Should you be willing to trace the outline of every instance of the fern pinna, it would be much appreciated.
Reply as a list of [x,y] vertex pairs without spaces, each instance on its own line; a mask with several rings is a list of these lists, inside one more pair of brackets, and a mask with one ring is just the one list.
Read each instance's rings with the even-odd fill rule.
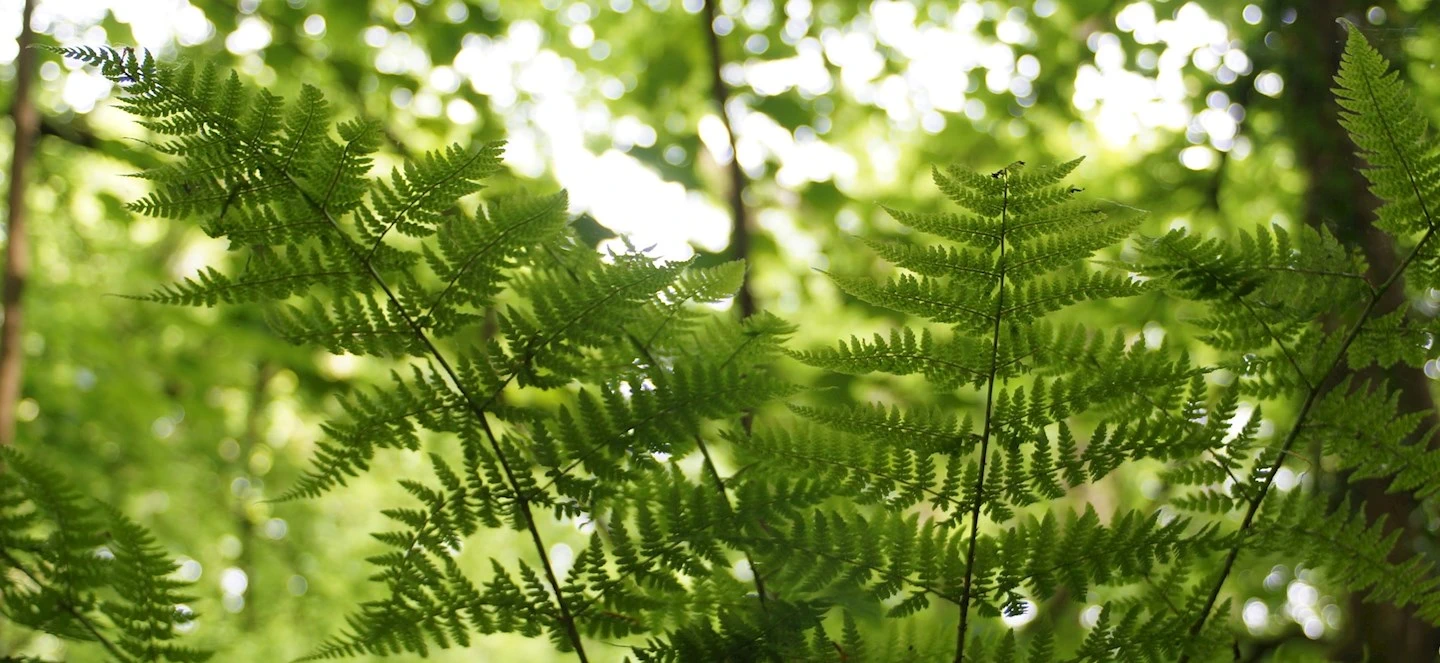
[[[1431,449],[1434,430],[1422,425],[1429,412],[1399,412],[1398,392],[1383,379],[1359,377],[1351,372],[1403,363],[1419,368],[1430,358],[1436,319],[1407,305],[1384,311],[1391,290],[1437,288],[1436,210],[1440,202],[1440,151],[1424,117],[1385,60],[1351,24],[1345,23],[1349,33],[1335,91],[1345,129],[1371,167],[1363,172],[1381,203],[1375,225],[1395,238],[1400,259],[1390,271],[1371,280],[1365,262],[1323,230],[1264,228],[1240,234],[1238,245],[1177,232],[1147,241],[1139,269],[1176,294],[1205,305],[1197,320],[1208,342],[1228,359],[1221,365],[1237,376],[1235,389],[1249,399],[1291,401],[1296,409],[1272,441],[1237,454],[1234,448],[1215,450],[1233,461],[1240,478],[1224,492],[1205,488],[1212,498],[1190,503],[1220,516],[1238,516],[1239,523],[1220,559],[1218,571],[1204,578],[1182,661],[1204,660],[1219,636],[1203,636],[1210,622],[1229,613],[1220,598],[1239,558],[1276,554],[1323,569],[1325,581],[1370,600],[1408,608],[1420,619],[1440,627],[1440,582],[1431,563],[1417,555],[1398,553],[1401,531],[1381,520],[1368,520],[1360,506],[1336,498],[1312,477],[1332,469],[1347,481],[1376,478],[1419,501],[1440,491],[1440,454]],[[1301,486],[1277,492],[1276,477],[1290,464],[1313,479]],[[1180,485],[1203,483],[1201,475],[1176,476]]]
[[[1210,408],[1207,382],[1182,354],[1127,341],[1125,336],[1047,320],[1051,313],[1080,302],[1140,294],[1149,287],[1125,273],[1091,264],[1088,258],[1131,234],[1143,217],[1126,209],[1113,216],[1062,182],[1079,160],[1048,167],[1026,168],[1020,162],[986,175],[955,167],[933,172],[937,186],[964,212],[929,214],[889,211],[903,225],[948,241],[942,246],[867,239],[878,253],[907,272],[880,283],[863,277],[833,276],[843,291],[874,305],[923,318],[945,327],[901,328],[869,340],[854,338],[836,348],[795,354],[805,363],[842,372],[924,376],[937,393],[953,393],[973,410],[864,405],[847,408],[795,406],[795,411],[817,424],[759,432],[747,448],[786,473],[802,467],[820,471],[839,494],[857,495],[856,503],[794,514],[786,536],[836,564],[792,569],[801,585],[858,584],[889,604],[892,616],[914,614],[938,598],[958,606],[959,622],[946,654],[957,661],[1010,660],[1018,647],[1011,633],[999,638],[992,624],[977,625],[974,618],[1021,614],[1037,605],[1082,601],[1098,588],[1185,573],[1185,556],[1208,544],[1208,532],[1150,509],[1101,515],[1089,508],[1079,515],[1053,508],[1071,488],[1100,480],[1129,460],[1185,458],[1225,434],[1222,427],[1195,423]],[[1167,653],[1181,622],[1168,612],[1144,613],[1159,602],[1109,601],[1095,637],[1115,647],[1087,643],[1078,656],[1085,660],[1111,660],[1111,648]],[[1047,660],[1054,646],[1049,632],[1031,638],[1030,660]]]
[[[212,654],[174,643],[182,631],[197,615],[186,606],[195,599],[183,593],[189,583],[170,577],[177,567],[146,530],[114,509],[84,498],[52,468],[30,456],[5,446],[0,452],[0,562],[0,612],[11,624],[102,648],[110,660],[126,663],[165,661],[187,663],[209,660]],[[5,658],[9,660],[42,660],[25,658]]]
[[[170,165],[140,174],[156,187],[132,209],[167,219],[199,219],[206,231],[247,256],[237,275],[212,268],[142,299],[188,306],[263,302],[278,334],[328,351],[380,356],[396,364],[393,384],[347,398],[344,418],[328,424],[313,470],[283,498],[318,496],[367,470],[382,449],[429,450],[434,479],[401,482],[418,504],[386,511],[398,529],[375,535],[390,550],[371,558],[386,595],[363,605],[346,630],[319,647],[309,658],[427,652],[433,647],[465,646],[478,634],[513,632],[548,637],[584,662],[588,638],[716,630],[722,621],[763,625],[767,599],[761,578],[739,581],[730,569],[747,552],[731,538],[732,496],[711,459],[721,429],[790,388],[765,370],[789,326],[764,314],[737,323],[705,306],[732,296],[743,278],[744,264],[661,263],[635,251],[602,256],[578,241],[568,227],[565,195],[497,198],[476,209],[464,200],[499,169],[500,145],[453,146],[407,162],[382,179],[369,177],[379,128],[362,120],[335,124],[320,91],[306,86],[292,105],[209,67],[164,64],[128,51],[83,48],[63,50],[121,85],[124,107],[160,138],[153,148],[174,158]],[[483,528],[511,528],[534,544],[525,559],[478,559],[469,548]],[[580,550],[567,570],[551,559],[552,544],[568,540]]]

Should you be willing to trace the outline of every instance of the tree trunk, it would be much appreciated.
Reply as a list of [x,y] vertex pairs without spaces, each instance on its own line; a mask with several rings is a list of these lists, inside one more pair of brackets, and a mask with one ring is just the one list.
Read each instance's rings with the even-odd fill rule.
[[[728,192],[733,222],[729,245],[729,252],[732,259],[750,261],[750,227],[748,211],[744,201],[747,179],[738,160],[737,139],[729,116],[728,107],[731,96],[730,89],[722,77],[723,57],[719,36],[715,31],[714,24],[718,14],[715,0],[705,0],[702,16],[710,57],[712,84],[712,100],[727,132],[731,153],[728,168],[730,187]],[[750,280],[747,275],[735,297],[736,306],[742,319],[751,316],[756,310]],[[753,265],[747,264],[747,269],[753,269]]]
[[3,319],[0,323],[0,447],[15,443],[16,413],[21,389],[23,354],[23,320],[22,297],[30,266],[27,230],[27,212],[25,200],[26,174],[39,133],[38,113],[31,98],[36,56],[31,20],[36,0],[26,0],[22,10],[19,49],[15,62],[15,85],[11,108],[14,136],[9,178],[6,256],[3,279],[0,283],[0,304],[3,308]]

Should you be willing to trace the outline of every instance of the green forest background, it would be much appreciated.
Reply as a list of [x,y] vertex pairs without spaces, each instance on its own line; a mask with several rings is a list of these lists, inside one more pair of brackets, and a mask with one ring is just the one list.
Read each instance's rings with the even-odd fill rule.
[[[37,44],[137,44],[165,57],[213,58],[289,98],[305,83],[320,86],[341,111],[382,121],[394,156],[417,154],[450,142],[509,138],[508,173],[494,186],[544,192],[567,187],[583,228],[603,247],[619,232],[667,257],[744,258],[751,263],[747,290],[733,307],[768,309],[800,326],[791,346],[806,348],[894,327],[894,316],[843,298],[818,269],[862,273],[876,262],[853,236],[899,232],[879,205],[920,210],[941,205],[927,178],[931,164],[956,162],[983,171],[1019,159],[1041,163],[1086,155],[1076,180],[1094,197],[1149,210],[1146,233],[1181,227],[1221,236],[1262,223],[1327,225],[1385,274],[1394,261],[1367,232],[1371,200],[1330,101],[1330,83],[1344,39],[1336,17],[1350,17],[1397,67],[1432,120],[1440,120],[1440,4],[1427,1],[1034,0],[1014,3],[901,0],[51,0],[30,3]],[[352,606],[375,594],[364,559],[380,549],[368,533],[384,527],[378,509],[398,495],[394,479],[424,468],[420,455],[385,455],[375,472],[320,500],[270,504],[303,471],[336,395],[385,380],[386,364],[288,346],[267,332],[259,310],[168,308],[121,298],[189,274],[225,248],[195,228],[136,217],[123,208],[144,186],[122,175],[153,164],[134,139],[141,131],[108,102],[109,84],[52,54],[31,50],[39,136],[23,185],[31,263],[23,301],[23,383],[12,443],[63,470],[77,486],[149,526],[181,563],[178,575],[195,581],[197,620],[188,644],[219,649],[217,661],[280,661],[299,656],[339,629]],[[1393,644],[1402,620],[1382,609],[1355,610],[1300,567],[1265,564],[1235,574],[1237,631],[1280,661]],[[914,383],[824,375],[790,365],[812,400],[935,401]],[[1112,305],[1097,324],[1185,342],[1184,310],[1151,295]],[[1371,509],[1392,513],[1411,549],[1434,551],[1440,514],[1377,492]],[[0,107],[13,107],[23,0],[0,0]],[[1159,480],[1141,470],[1118,475],[1072,496],[1108,513],[1116,503],[1153,496]],[[565,660],[544,641],[493,635],[479,640],[480,660]],[[1395,370],[1409,410],[1431,407],[1435,361],[1423,371]],[[59,641],[0,626],[0,652],[58,653]],[[492,531],[473,543],[501,557],[519,554],[521,534]],[[13,130],[8,112],[0,146],[0,178],[13,179]],[[1427,312],[1440,311],[1440,291],[1411,302]],[[435,661],[478,660],[472,652],[441,652]],[[93,651],[75,647],[69,660],[97,660]],[[1095,620],[1084,611],[1038,618]]]

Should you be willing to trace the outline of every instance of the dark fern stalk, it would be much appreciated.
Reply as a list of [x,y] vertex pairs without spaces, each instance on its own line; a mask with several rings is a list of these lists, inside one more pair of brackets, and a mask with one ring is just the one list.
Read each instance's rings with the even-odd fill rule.
[[[702,436],[696,436],[694,440],[703,462],[704,470],[725,506],[727,512],[734,516],[734,507],[731,501],[731,494],[721,473],[709,445]],[[752,575],[757,600],[764,613],[767,603],[767,592],[761,573],[753,556],[746,548],[740,547],[745,561]],[[631,340],[650,363],[654,366],[658,363],[646,344],[636,337],[631,336]],[[726,361],[727,364],[742,348],[737,349]]]
[[985,408],[983,416],[978,470],[974,484],[974,503],[971,510],[965,565],[965,577],[959,609],[960,621],[957,631],[955,660],[959,663],[964,660],[968,631],[970,602],[972,598],[976,545],[979,538],[979,526],[984,497],[985,475],[988,467],[996,378],[998,368],[1002,321],[1005,308],[1005,289],[1008,266],[1006,262],[1006,236],[1009,231],[1010,172],[1008,168],[992,175],[1002,182],[1000,200],[1000,221],[998,229],[998,255],[996,259],[997,285],[995,289],[994,324],[991,330],[992,341],[989,356],[989,370],[986,380]]
[[[705,295],[699,291],[687,294],[676,293],[678,301],[667,301],[668,311],[662,315],[658,328],[650,332],[643,338],[628,328],[625,334],[645,362],[653,368],[662,365],[650,347],[668,327],[678,323],[687,299]],[[730,492],[715,460],[709,445],[701,435],[695,435],[694,441],[703,463],[704,470],[724,504],[726,511],[734,515]],[[789,328],[775,319],[766,316],[754,319],[762,323],[753,329],[759,330],[744,338],[723,360],[720,368],[725,368],[738,358],[748,345],[759,340],[764,347],[767,338],[789,333]],[[743,316],[747,306],[744,301],[748,296],[744,282],[743,262],[731,262],[717,282],[724,285],[716,289],[716,294],[722,294],[737,289]],[[757,600],[764,613],[767,602],[767,591],[759,569],[751,553],[742,547],[741,551],[748,567],[752,571]],[[577,277],[574,272],[567,270],[573,279]],[[764,324],[772,325],[769,329],[763,329]],[[739,285],[733,282],[738,279]]]
[[[1366,282],[1363,262],[1343,248],[1328,234],[1306,229],[1295,239],[1279,228],[1242,235],[1240,247],[1175,233],[1149,241],[1141,270],[1165,282],[1171,290],[1209,305],[1206,340],[1221,350],[1245,355],[1228,366],[1241,376],[1239,389],[1257,398],[1296,397],[1301,403],[1281,443],[1260,453],[1248,481],[1237,485],[1238,500],[1226,498],[1223,510],[1244,512],[1219,569],[1202,591],[1181,662],[1203,655],[1202,635],[1240,555],[1245,551],[1304,551],[1308,562],[1326,565],[1348,591],[1368,591],[1368,600],[1415,606],[1419,617],[1440,626],[1440,582],[1430,564],[1416,557],[1398,564],[1389,560],[1397,535],[1385,535],[1383,522],[1368,522],[1348,504],[1330,510],[1326,495],[1301,490],[1280,499],[1271,494],[1275,478],[1299,441],[1317,441],[1340,469],[1353,469],[1352,478],[1385,477],[1391,491],[1414,491],[1420,499],[1440,490],[1440,454],[1428,449],[1434,431],[1416,431],[1422,413],[1399,413],[1390,386],[1337,379],[1343,370],[1402,362],[1423,365],[1435,322],[1403,308],[1380,316],[1376,309],[1385,294],[1405,279],[1434,288],[1437,251],[1432,240],[1437,228],[1430,208],[1440,200],[1440,176],[1432,167],[1440,153],[1425,120],[1384,59],[1351,24],[1345,23],[1349,33],[1335,92],[1343,110],[1341,122],[1372,167],[1364,172],[1382,202],[1377,225],[1402,241],[1419,236],[1398,266],[1379,285]],[[1358,311],[1345,314],[1340,330],[1324,332],[1315,320],[1334,311],[1335,302],[1365,301]],[[1413,446],[1406,441],[1418,432],[1423,434]],[[1310,545],[1317,538],[1330,543]]]

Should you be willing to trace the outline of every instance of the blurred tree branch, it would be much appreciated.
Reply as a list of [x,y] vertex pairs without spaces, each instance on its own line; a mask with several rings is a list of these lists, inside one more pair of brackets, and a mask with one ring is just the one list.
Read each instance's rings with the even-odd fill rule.
[[[749,183],[738,160],[737,138],[728,111],[731,92],[722,75],[724,61],[719,36],[715,29],[718,11],[714,0],[705,0],[703,18],[710,58],[712,83],[712,101],[727,132],[731,154],[728,171],[730,181],[729,198],[733,223],[729,243],[729,252],[732,259],[750,261],[750,227],[748,211],[744,201],[744,191]],[[751,316],[756,309],[748,275],[734,299],[742,318]],[[747,264],[747,273],[754,266]]]

